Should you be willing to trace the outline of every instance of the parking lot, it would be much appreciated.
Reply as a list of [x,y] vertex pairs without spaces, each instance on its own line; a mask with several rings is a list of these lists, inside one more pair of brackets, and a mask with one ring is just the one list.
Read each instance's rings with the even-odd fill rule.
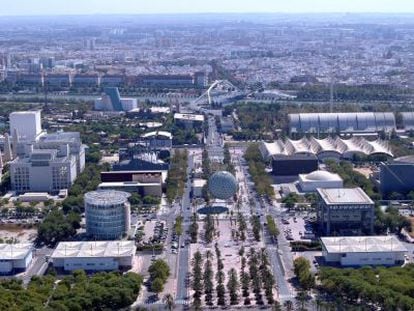
[[282,230],[287,240],[292,241],[309,241],[315,238],[314,229],[312,223],[316,220],[315,216],[310,217],[308,216],[294,216],[288,214],[282,218],[282,222],[283,226]]

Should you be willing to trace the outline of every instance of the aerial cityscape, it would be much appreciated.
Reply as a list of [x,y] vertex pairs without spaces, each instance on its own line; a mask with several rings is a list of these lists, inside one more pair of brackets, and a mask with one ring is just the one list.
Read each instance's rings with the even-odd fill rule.
[[337,6],[325,0],[316,0],[314,9],[307,1],[295,0],[278,8],[272,1],[262,0],[257,11],[252,0],[238,6],[233,0],[212,11],[196,1],[193,7],[157,0],[147,6],[120,0],[115,9],[108,1],[68,1],[67,7],[46,0],[37,7],[27,0],[0,0],[5,9],[0,17],[0,310],[245,310],[374,311],[414,310],[414,6],[404,0],[392,1],[378,1],[378,8],[339,0]]

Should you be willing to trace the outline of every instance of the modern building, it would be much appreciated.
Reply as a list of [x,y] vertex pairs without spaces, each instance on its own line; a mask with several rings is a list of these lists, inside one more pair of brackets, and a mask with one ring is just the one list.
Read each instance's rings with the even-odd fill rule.
[[183,124],[186,128],[191,128],[197,125],[201,126],[204,121],[204,115],[198,114],[180,113],[176,113],[175,112],[174,117],[175,122],[179,124]]
[[192,75],[143,75],[137,77],[137,81],[138,85],[145,87],[164,88],[187,88],[194,87],[194,79]]
[[46,74],[44,78],[44,84],[50,87],[50,86],[61,87],[70,87],[71,83],[71,76],[68,74]]
[[143,152],[145,153],[134,154],[132,158],[121,161],[118,163],[113,165],[113,170],[116,171],[154,171],[152,170],[168,171],[169,165],[163,161],[159,159],[157,154],[153,152],[147,152],[149,153]]
[[43,134],[38,137],[36,141],[28,142],[20,141],[17,145],[17,156],[10,164],[11,185],[13,190],[20,194],[27,192],[45,192],[53,194],[57,194],[62,190],[67,189],[71,186],[78,175],[84,170],[85,164],[85,152],[86,146],[82,144],[79,133],[75,132],[58,132],[51,134]]
[[116,87],[124,85],[126,81],[126,77],[123,75],[105,75],[101,77],[100,82],[101,86],[114,87]]
[[307,174],[299,174],[299,187],[302,192],[316,192],[318,188],[343,188],[343,181],[341,177],[337,174],[332,173],[325,171],[318,170]]
[[148,195],[161,197],[163,187],[167,174],[167,170],[158,170],[146,171],[134,169],[132,170],[123,170],[123,167],[120,167],[121,170],[106,172],[101,172],[101,179],[102,183],[99,185],[99,189],[110,189],[131,192],[136,192],[143,197]]
[[341,236],[337,237],[321,237],[322,254],[326,263],[331,264],[339,265],[344,267],[349,266],[391,266],[404,264],[405,260],[404,256],[407,254],[407,249],[396,237],[392,235],[386,236],[363,236],[345,237]]
[[396,122],[394,114],[390,112],[358,112],[354,113],[310,113],[288,114],[290,133],[376,133],[381,131],[390,132],[396,129]]
[[101,98],[97,99],[95,102],[95,110],[102,111],[130,111],[138,108],[137,100],[134,98],[121,98],[119,91],[117,87],[107,87],[104,89],[104,93]]
[[380,187],[381,193],[386,195],[395,192],[403,194],[406,194],[414,189],[414,156],[405,156],[403,157],[397,158],[392,161],[393,162],[383,163],[380,166],[380,172],[379,176],[380,182]]
[[358,188],[317,189],[318,197],[318,202],[317,215],[319,228],[321,233],[328,236],[335,235],[367,235],[372,234],[375,220],[374,203],[362,189]]
[[18,140],[21,141],[31,142],[36,141],[42,132],[41,117],[41,110],[37,111],[25,111],[13,112],[9,115],[10,123],[10,135],[13,136],[16,132],[18,135]]
[[352,159],[355,155],[360,156],[370,156],[381,155],[387,157],[392,157],[393,155],[387,141],[379,139],[372,141],[370,141],[362,137],[355,137],[355,136],[349,139],[343,139],[339,137],[334,138],[330,137],[323,139],[317,139],[314,137],[307,138],[305,137],[299,140],[285,139],[286,140],[279,139],[272,143],[262,142],[260,146],[260,150],[264,159],[269,159],[274,156],[283,155],[288,156],[306,154],[315,155],[321,161],[328,159],[340,160],[341,159]]
[[234,124],[233,118],[230,116],[226,117],[222,116],[221,118],[220,116],[220,129],[219,129],[221,133],[228,133],[234,130],[235,127]]
[[414,130],[414,112],[401,112],[402,125],[403,129],[407,131],[411,131]]
[[28,268],[31,263],[34,249],[33,245],[29,243],[9,244],[2,243],[0,246],[0,274],[13,274],[23,272]]
[[69,272],[75,270],[82,269],[89,272],[98,271],[110,271],[124,269],[128,269],[132,267],[136,251],[135,241],[94,241],[92,242],[60,242],[51,255],[51,259],[54,267],[57,269]]
[[272,174],[276,176],[297,176],[300,174],[307,174],[312,172],[318,170],[318,159],[315,155],[311,154],[298,154],[290,156],[282,155],[276,155],[272,157]]
[[172,147],[172,135],[170,132],[162,131],[154,131],[143,134],[141,137],[142,141],[142,144],[150,150],[161,150],[166,149],[170,150]]
[[121,191],[107,190],[101,191],[94,191],[86,193],[84,197],[86,226],[86,234],[96,239],[108,240],[121,238],[123,235],[127,234],[130,229],[131,223],[130,217],[131,217],[130,205],[128,201],[129,194]]
[[73,86],[84,87],[94,87],[99,86],[100,82],[100,80],[98,74],[77,74],[73,76],[72,83]]
[[63,189],[68,189],[73,183],[77,176],[77,162],[75,157],[70,154],[69,145],[63,145],[58,149],[33,149],[33,145],[28,145],[29,149],[24,157],[20,156],[10,162],[11,187],[18,195],[27,192],[40,192],[57,193]]

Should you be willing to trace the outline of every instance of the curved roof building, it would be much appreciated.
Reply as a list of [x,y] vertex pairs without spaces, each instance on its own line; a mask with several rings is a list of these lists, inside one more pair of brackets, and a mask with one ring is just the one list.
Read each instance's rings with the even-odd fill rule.
[[300,189],[304,192],[316,192],[316,189],[321,188],[343,188],[343,181],[341,177],[337,174],[332,173],[325,171],[318,170],[307,174],[299,174],[299,183]]
[[288,156],[302,154],[312,154],[318,156],[319,159],[332,158],[349,158],[356,154],[366,155],[366,156],[378,154],[386,155],[392,157],[393,155],[386,141],[378,139],[374,141],[369,141],[362,137],[353,137],[349,139],[343,139],[339,137],[334,138],[330,137],[323,139],[317,139],[313,137],[309,138],[305,137],[299,140],[294,140],[288,139],[284,140],[278,140],[272,143],[262,142],[260,149],[263,157],[267,159],[277,155],[284,155]]
[[382,131],[389,132],[396,129],[396,123],[394,114],[390,112],[358,112],[354,113],[309,113],[289,114],[289,128],[291,133],[372,133]]
[[402,123],[403,127],[406,131],[413,130],[414,128],[414,112],[401,112],[402,119]]

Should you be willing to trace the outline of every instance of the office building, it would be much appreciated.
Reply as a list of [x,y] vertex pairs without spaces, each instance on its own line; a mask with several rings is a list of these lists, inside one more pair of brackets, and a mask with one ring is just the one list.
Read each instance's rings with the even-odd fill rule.
[[75,157],[70,154],[69,145],[61,145],[59,149],[34,149],[32,145],[28,145],[25,156],[20,156],[10,162],[11,187],[18,195],[27,192],[44,192],[56,194],[63,189],[68,189],[73,183],[77,176],[77,162]]
[[337,174],[331,173],[327,171],[322,171],[318,170],[307,174],[299,174],[299,187],[302,192],[315,192],[319,188],[343,188],[343,181],[341,177]]
[[10,135],[13,136],[17,132],[19,141],[31,142],[36,141],[42,132],[41,117],[41,111],[20,111],[18,112],[13,112],[9,115],[10,123]]
[[51,258],[54,268],[68,272],[80,269],[90,272],[99,271],[103,271],[126,270],[132,268],[136,250],[135,241],[92,241],[90,242],[60,242],[52,254]]
[[95,110],[102,111],[130,111],[138,108],[137,100],[133,98],[121,98],[119,91],[117,87],[107,87],[104,89],[104,93],[101,98],[97,99],[95,102]]
[[90,87],[99,86],[100,82],[99,76],[96,74],[91,74],[87,75],[83,74],[77,74],[73,76],[72,80],[72,84],[73,86],[84,87]]
[[136,192],[142,197],[149,195],[154,196],[161,197],[163,188],[167,174],[167,170],[161,170],[145,171],[137,169],[125,170],[125,166],[123,167],[113,167],[118,171],[101,172],[101,179],[102,183],[99,185],[99,189],[109,189],[130,192]]
[[194,87],[194,81],[193,76],[189,75],[142,75],[137,77],[137,82],[139,86],[154,88],[189,88]]
[[388,133],[396,129],[396,122],[394,114],[390,112],[354,112],[350,113],[310,113],[288,114],[290,133],[375,133],[383,131]]
[[130,205],[128,201],[129,194],[121,191],[107,190],[102,191],[94,191],[86,193],[84,197],[86,226],[86,234],[96,239],[100,239],[104,240],[121,238],[122,236],[127,234],[130,229],[131,224],[130,223]]
[[319,228],[322,234],[329,236],[332,235],[369,235],[373,233],[373,229],[375,218],[374,203],[361,188],[350,188],[322,189],[317,189],[318,197],[318,202],[317,215]]
[[345,237],[341,236],[337,237],[321,237],[322,254],[326,263],[329,264],[339,265],[343,267],[356,266],[391,266],[404,264],[407,251],[406,247],[393,235],[387,236],[365,236]]
[[34,248],[32,244],[28,243],[8,244],[2,243],[0,246],[0,274],[14,274],[25,271],[31,263],[33,255],[33,250]]

